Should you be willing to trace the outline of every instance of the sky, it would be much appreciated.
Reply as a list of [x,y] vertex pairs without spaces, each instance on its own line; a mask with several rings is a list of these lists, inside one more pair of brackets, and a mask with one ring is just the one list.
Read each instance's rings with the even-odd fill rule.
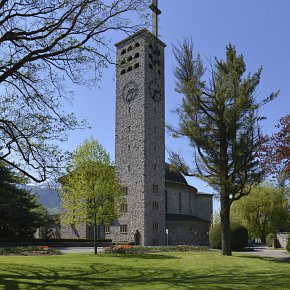
[[[159,37],[167,46],[165,53],[165,105],[166,123],[177,124],[177,118],[172,112],[180,103],[182,96],[175,92],[175,81],[173,73],[176,64],[172,51],[172,45],[176,45],[185,38],[191,38],[194,44],[195,53],[199,53],[207,66],[209,59],[224,58],[226,45],[230,43],[235,45],[238,54],[243,54],[248,72],[253,73],[257,71],[259,67],[263,66],[261,81],[256,92],[256,97],[259,102],[272,92],[280,89],[280,95],[273,101],[264,106],[260,111],[260,115],[268,118],[260,124],[264,134],[271,134],[276,130],[275,126],[280,118],[290,113],[290,19],[289,15],[290,7],[290,0],[201,0],[159,0],[159,7],[162,12],[159,19]],[[87,138],[93,136],[104,146],[114,161],[115,131],[115,67],[111,64],[103,73],[103,77],[97,88],[78,87],[72,86],[75,97],[73,104],[69,109],[80,119],[87,119],[92,129],[76,131],[71,134],[67,143],[62,145],[64,150],[73,150]],[[183,154],[186,160],[190,163],[191,159],[191,149],[186,140],[172,138],[166,134],[166,147],[177,151]],[[200,191],[212,193],[212,189],[206,186],[203,181],[187,177],[188,182]],[[118,42],[126,36],[121,33],[112,35],[112,39]],[[113,41],[111,49],[115,50]]]

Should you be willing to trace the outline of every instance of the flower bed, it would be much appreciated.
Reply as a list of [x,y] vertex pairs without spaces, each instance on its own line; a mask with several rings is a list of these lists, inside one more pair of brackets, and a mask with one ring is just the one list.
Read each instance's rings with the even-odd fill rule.
[[164,252],[178,252],[199,251],[210,251],[209,247],[198,246],[188,245],[166,246],[134,246],[130,245],[126,244],[128,245],[117,245],[113,247],[109,247],[105,248],[105,252],[107,253],[128,254],[141,254],[145,253]]

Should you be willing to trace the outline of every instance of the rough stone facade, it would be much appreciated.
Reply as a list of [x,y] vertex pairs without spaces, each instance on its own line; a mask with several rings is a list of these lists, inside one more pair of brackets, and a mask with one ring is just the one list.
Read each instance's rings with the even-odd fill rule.
[[72,238],[83,239],[87,239],[87,230],[88,226],[85,224],[83,224],[76,227],[74,226],[67,226],[61,225],[59,230],[61,238],[68,239]]
[[208,245],[209,222],[202,221],[180,220],[166,220],[166,227],[168,230],[168,244],[171,245],[189,244],[198,245]]
[[282,233],[277,233],[277,238],[282,248],[286,248],[287,243],[290,233],[290,232],[280,232]]
[[168,180],[168,176],[166,176],[165,209],[166,207],[166,227],[168,230],[168,243],[172,245],[181,244],[200,244],[204,245],[208,243],[208,234],[212,216],[213,209],[212,200],[212,195],[202,193],[198,193],[196,188],[188,185],[186,181],[178,182]]
[[[164,104],[164,49],[165,45],[147,30],[142,30],[134,35],[116,44],[117,52],[116,118],[115,160],[117,173],[123,185],[128,192],[126,196],[127,204],[127,212],[116,222],[111,225],[110,232],[105,237],[121,241],[134,241],[134,233],[138,230],[140,234],[140,243],[144,245],[164,244],[165,219],[164,200],[165,171],[164,166],[165,151]],[[121,225],[126,225],[126,232],[120,233]],[[153,210],[153,202],[155,202],[155,206]]]

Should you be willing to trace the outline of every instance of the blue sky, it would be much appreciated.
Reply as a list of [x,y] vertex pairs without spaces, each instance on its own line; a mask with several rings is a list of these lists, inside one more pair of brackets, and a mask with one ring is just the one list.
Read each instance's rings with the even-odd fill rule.
[[[165,59],[166,99],[166,122],[176,124],[177,119],[171,111],[180,103],[181,97],[174,90],[175,82],[173,74],[175,63],[171,46],[186,37],[192,38],[195,51],[199,52],[206,65],[208,59],[224,58],[225,52],[225,47],[229,42],[236,46],[237,52],[243,54],[249,72],[254,73],[262,64],[263,70],[261,81],[256,94],[257,100],[261,100],[269,95],[272,91],[281,90],[279,97],[261,109],[260,114],[268,118],[261,125],[263,132],[270,134],[274,131],[279,118],[290,113],[290,19],[289,15],[290,7],[290,0],[182,0],[178,1],[168,0],[159,0],[159,6],[162,11],[159,24],[160,39],[167,44]],[[64,150],[73,150],[86,138],[93,136],[102,144],[114,160],[115,92],[115,67],[111,66],[103,72],[103,79],[99,84],[99,88],[73,87],[75,94],[75,99],[73,105],[69,110],[74,112],[79,119],[86,118],[92,129],[77,131],[72,133],[67,144],[63,144]],[[186,140],[173,139],[166,134],[166,146],[170,149],[174,149],[183,154],[190,163],[190,149]],[[201,191],[212,192],[210,188],[204,186],[204,182],[194,179],[188,179],[189,183],[195,186]],[[126,36],[120,33],[112,35],[113,41],[119,41]],[[114,42],[112,42],[112,49],[114,49]]]

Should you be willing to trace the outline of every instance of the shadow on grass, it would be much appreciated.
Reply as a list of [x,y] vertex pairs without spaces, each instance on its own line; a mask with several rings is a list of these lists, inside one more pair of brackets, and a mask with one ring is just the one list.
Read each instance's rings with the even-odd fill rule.
[[[134,256],[130,256],[131,260],[119,264],[112,261],[106,263],[95,261],[86,263],[74,264],[68,264],[67,261],[63,261],[63,266],[58,264],[45,266],[44,260],[38,267],[34,264],[26,265],[24,259],[23,264],[8,264],[0,271],[0,283],[4,288],[0,288],[6,290],[31,289],[73,289],[77,290],[84,289],[137,289],[141,288],[146,289],[157,289],[161,288],[166,289],[237,289],[251,289],[258,288],[269,289],[273,288],[280,289],[289,289],[290,280],[287,270],[276,268],[274,272],[270,269],[264,268],[246,269],[239,264],[235,265],[230,263],[226,265],[221,264],[213,266],[200,268],[197,266],[191,269],[188,268],[184,269],[171,264],[169,269],[165,263],[156,265],[156,261],[145,265],[143,257]],[[267,258],[246,256],[245,258],[265,260]]]

